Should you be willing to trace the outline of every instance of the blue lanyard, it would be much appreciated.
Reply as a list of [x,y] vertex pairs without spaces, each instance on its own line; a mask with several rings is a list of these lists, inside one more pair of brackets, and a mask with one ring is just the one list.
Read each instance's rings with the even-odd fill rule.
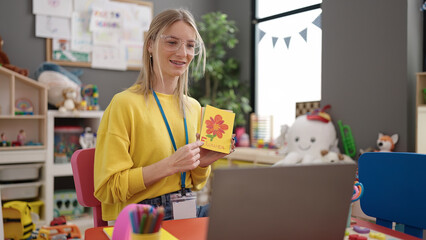
[[[153,95],[156,101],[158,106],[161,113],[167,129],[174,149],[176,153],[177,150],[177,148],[171,129],[169,125],[165,114],[161,104],[154,90],[153,93]],[[184,173],[181,173],[181,190],[182,196],[186,196],[185,182],[186,176],[186,172],[182,172]],[[188,132],[186,118],[185,113],[184,115],[184,126],[185,130],[186,144],[188,144]]]

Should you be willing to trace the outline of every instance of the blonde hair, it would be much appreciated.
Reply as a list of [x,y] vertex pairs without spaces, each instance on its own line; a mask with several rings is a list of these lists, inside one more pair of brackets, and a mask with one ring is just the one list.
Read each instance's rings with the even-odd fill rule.
[[[196,36],[196,40],[198,40],[200,44],[200,53],[192,59],[195,60],[196,66],[191,66],[196,72],[201,70],[204,74],[205,68],[206,56],[204,43],[197,29],[193,15],[188,11],[184,9],[170,9],[162,12],[153,18],[148,31],[145,37],[143,49],[142,66],[140,73],[134,85],[139,85],[140,87],[135,89],[134,91],[143,95],[147,99],[152,90],[154,77],[153,62],[148,49],[150,45],[155,46],[153,49],[157,49],[153,56],[158,56],[158,39],[165,30],[175,22],[182,21],[188,24],[194,29]],[[177,87],[174,92],[175,97],[178,99],[181,111],[182,113],[184,111],[184,107],[187,106],[186,97],[188,95],[188,68],[178,79]],[[162,75],[160,71],[161,79]]]

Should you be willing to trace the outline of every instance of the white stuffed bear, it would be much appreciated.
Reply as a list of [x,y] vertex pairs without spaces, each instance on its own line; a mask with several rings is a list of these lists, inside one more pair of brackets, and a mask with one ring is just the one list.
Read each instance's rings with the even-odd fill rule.
[[77,112],[78,102],[76,101],[77,97],[77,93],[74,88],[67,88],[63,90],[63,96],[64,100],[59,104],[56,106],[59,108],[59,112],[66,113],[64,112],[70,111]]
[[339,153],[331,151],[326,150],[322,150],[321,153],[321,162],[326,163],[345,163],[354,162],[350,157],[344,154]]
[[293,124],[288,130],[285,137],[286,154],[283,159],[274,164],[274,166],[281,165],[303,163],[308,163],[321,162],[321,150],[326,150],[339,152],[337,145],[338,141],[335,128],[328,114],[321,111],[320,114],[315,115],[302,115],[296,118],[295,122]]

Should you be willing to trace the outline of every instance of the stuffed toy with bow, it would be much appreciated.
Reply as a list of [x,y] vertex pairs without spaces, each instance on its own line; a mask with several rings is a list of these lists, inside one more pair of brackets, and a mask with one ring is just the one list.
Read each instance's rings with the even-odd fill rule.
[[329,114],[324,111],[330,107],[330,104],[321,109],[316,110],[311,113],[297,117],[295,121],[285,134],[285,144],[284,142],[285,149],[284,153],[285,155],[283,159],[274,164],[278,165],[295,164],[321,162],[321,151],[323,150],[339,152],[337,145],[338,141],[335,128],[332,122]]

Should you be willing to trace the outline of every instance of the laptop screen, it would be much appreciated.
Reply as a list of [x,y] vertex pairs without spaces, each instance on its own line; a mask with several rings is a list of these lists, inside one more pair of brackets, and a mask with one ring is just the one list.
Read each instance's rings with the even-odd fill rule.
[[356,163],[339,164],[295,165],[272,167],[244,168],[216,169],[213,174],[211,203],[209,213],[208,240],[221,239],[343,239],[346,227],[355,177]]

